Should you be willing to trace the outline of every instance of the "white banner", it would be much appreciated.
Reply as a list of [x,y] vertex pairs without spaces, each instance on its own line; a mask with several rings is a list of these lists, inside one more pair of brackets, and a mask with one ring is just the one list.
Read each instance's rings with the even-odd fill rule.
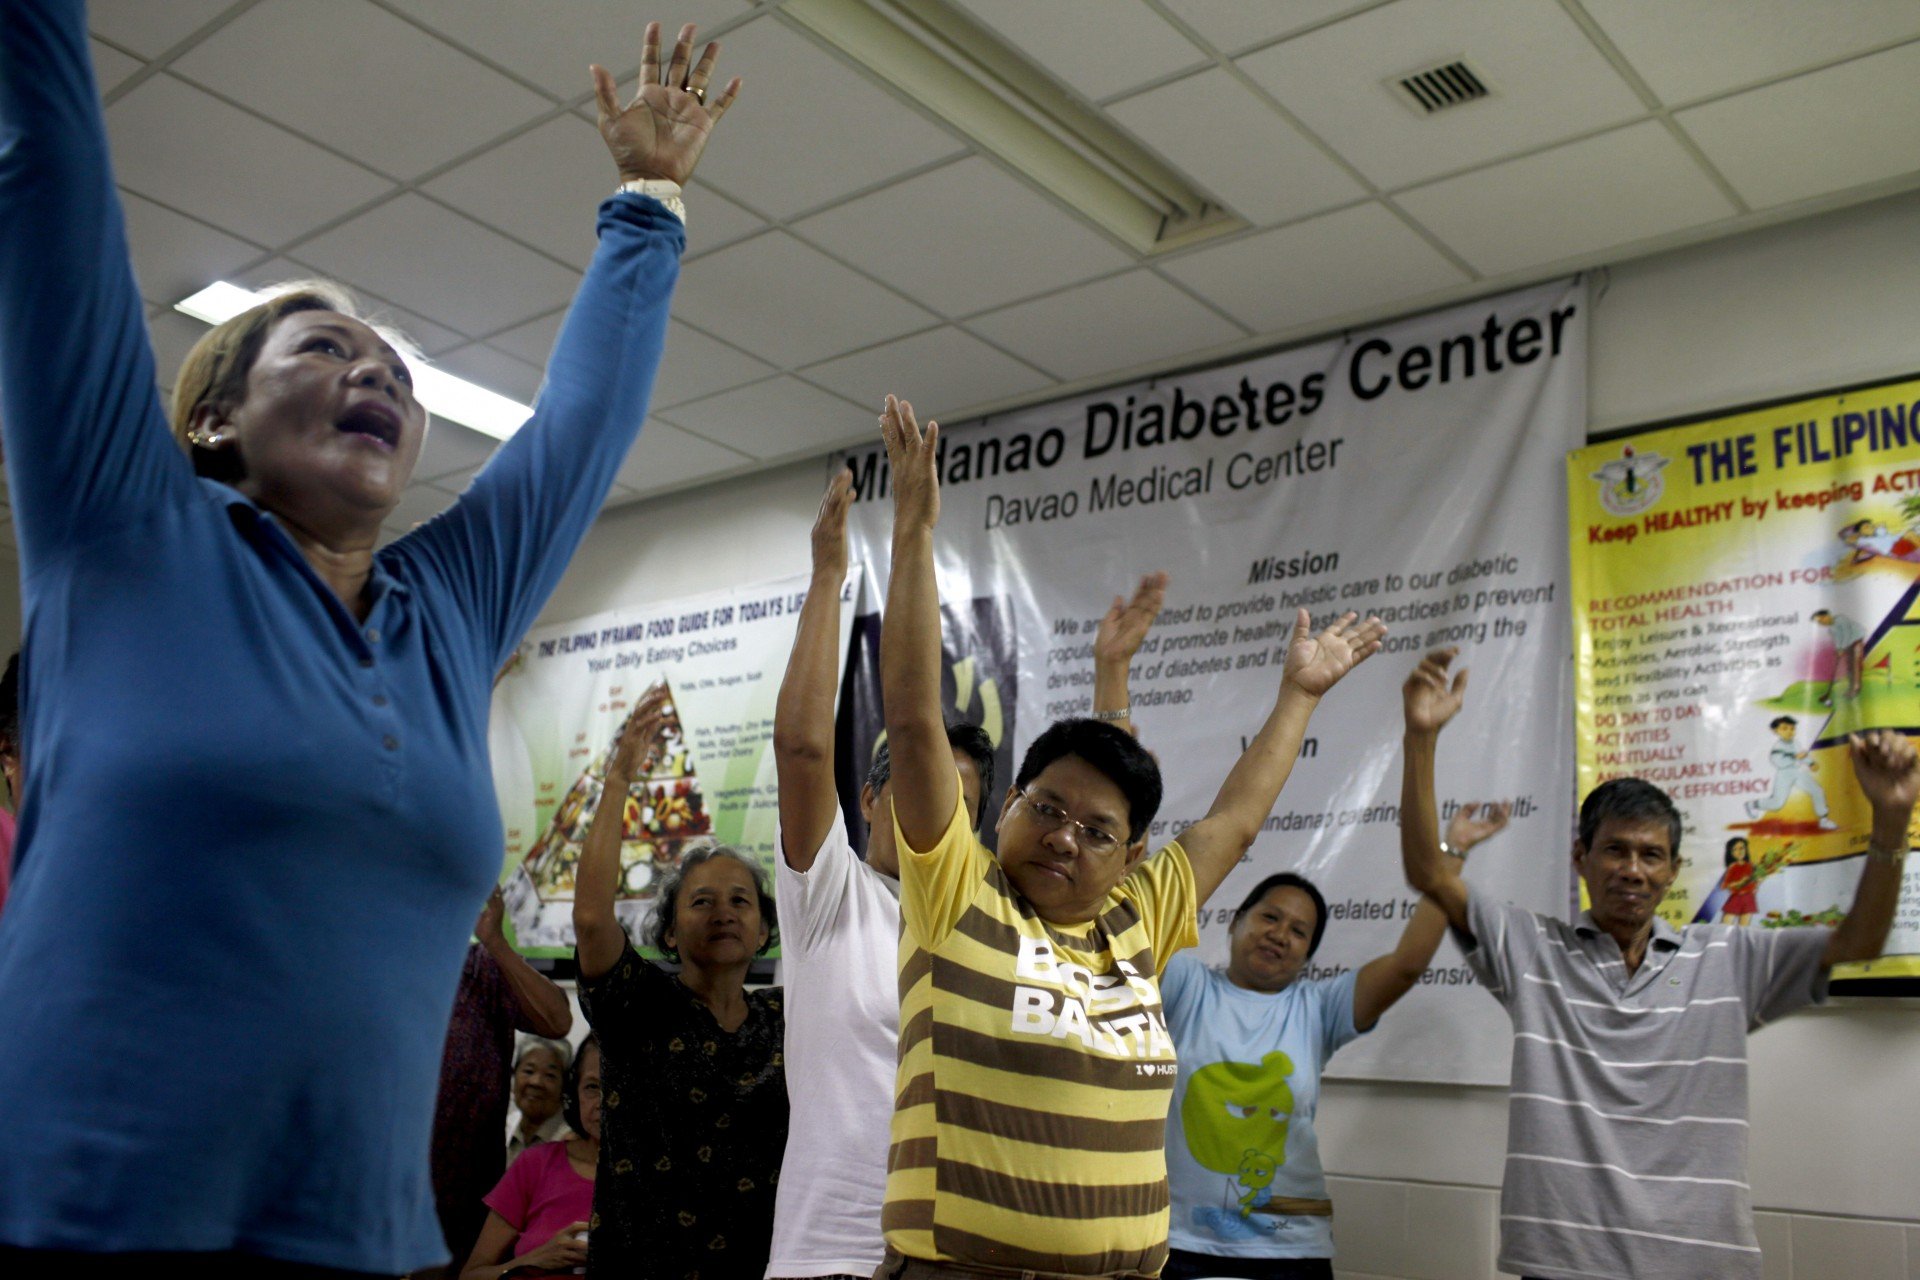
[[[771,741],[775,702],[810,578],[802,576],[595,616],[532,631],[495,692],[490,735],[494,773],[506,834],[505,897],[517,947],[528,954],[565,955],[572,950],[573,872],[599,797],[604,767],[619,728],[639,695],[655,681],[666,680],[679,723],[650,777],[633,783],[623,828],[622,889],[615,910],[637,945],[661,881],[690,841],[709,837],[752,853],[770,870],[777,850],[777,797]],[[856,570],[842,588],[840,633],[845,644],[860,578]]]
[[[1288,868],[1315,880],[1330,903],[1328,930],[1307,976],[1327,976],[1391,950],[1413,905],[1397,855],[1402,681],[1425,650],[1457,643],[1473,673],[1467,707],[1442,738],[1441,801],[1514,800],[1512,827],[1474,853],[1471,881],[1505,898],[1556,913],[1568,909],[1572,776],[1563,456],[1585,438],[1585,285],[1565,281],[1241,363],[1102,391],[942,432],[943,511],[936,545],[956,711],[996,732],[1008,767],[1048,722],[1090,710],[1095,621],[1148,570],[1172,574],[1166,608],[1135,663],[1132,684],[1138,730],[1165,770],[1166,799],[1151,832],[1156,846],[1205,813],[1231,766],[1272,705],[1296,607],[1307,607],[1317,629],[1344,610],[1379,613],[1391,626],[1387,647],[1324,700],[1285,792],[1248,859],[1201,911],[1202,957],[1224,963],[1228,916],[1258,878]],[[1507,1081],[1507,1017],[1472,980],[1450,938],[1420,986],[1369,1035],[1333,1058],[1331,1075],[1494,1084]],[[876,608],[887,577],[891,513],[885,456],[877,444],[844,457],[855,473],[854,552],[869,574],[862,615]],[[864,759],[879,725],[868,649],[854,691],[854,757]]]

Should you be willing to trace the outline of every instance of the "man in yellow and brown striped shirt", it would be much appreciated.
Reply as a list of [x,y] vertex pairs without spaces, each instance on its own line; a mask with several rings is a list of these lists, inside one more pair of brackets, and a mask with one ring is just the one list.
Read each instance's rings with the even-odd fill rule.
[[921,432],[908,405],[889,396],[883,421],[896,503],[891,578],[881,640],[882,693],[893,768],[893,812],[901,866],[901,1053],[883,1224],[889,1252],[879,1276],[1154,1276],[1165,1259],[1168,1221],[1163,1131],[1177,1064],[1161,1010],[1158,980],[1172,954],[1196,941],[1195,912],[1252,843],[1288,775],[1318,697],[1378,646],[1383,627],[1346,618],[1316,637],[1300,614],[1275,707],[1227,779],[1207,816],[1149,857],[1144,840],[1162,791],[1157,765],[1126,731],[1098,719],[1057,722],[1032,743],[999,812],[997,859],[970,831],[941,711],[939,612],[933,565],[933,530],[939,514],[936,424]]

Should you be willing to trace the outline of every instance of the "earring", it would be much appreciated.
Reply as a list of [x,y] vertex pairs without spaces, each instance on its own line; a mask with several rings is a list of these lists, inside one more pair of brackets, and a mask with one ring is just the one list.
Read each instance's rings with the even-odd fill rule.
[[222,433],[204,430],[190,433],[188,441],[198,447],[210,449],[218,448],[225,443],[226,438]]

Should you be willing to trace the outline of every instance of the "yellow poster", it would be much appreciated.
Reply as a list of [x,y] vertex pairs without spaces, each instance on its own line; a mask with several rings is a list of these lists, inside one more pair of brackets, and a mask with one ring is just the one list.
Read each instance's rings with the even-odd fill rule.
[[[1681,871],[1661,910],[1672,923],[1711,922],[1758,928],[1837,922],[1850,905],[1867,843],[1869,812],[1851,771],[1846,734],[1873,727],[1920,733],[1920,380],[1793,403],[1645,434],[1572,452],[1568,464],[1579,796],[1612,777],[1639,776],[1666,789],[1685,815]],[[1920,978],[1920,857],[1909,857],[1899,911],[1883,959],[1837,972],[1835,977]]]

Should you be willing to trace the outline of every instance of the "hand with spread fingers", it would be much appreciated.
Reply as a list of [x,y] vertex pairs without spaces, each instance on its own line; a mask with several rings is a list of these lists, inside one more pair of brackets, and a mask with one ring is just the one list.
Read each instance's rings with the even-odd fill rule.
[[646,774],[650,769],[662,737],[669,727],[670,713],[667,687],[657,683],[645,691],[630,713],[620,732],[607,772],[629,780]]
[[1445,843],[1457,856],[1463,856],[1476,845],[1505,829],[1509,823],[1513,806],[1510,801],[1487,803],[1470,802],[1462,805],[1455,811],[1446,828]]
[[663,77],[660,60],[661,26],[651,21],[645,30],[638,93],[626,107],[619,106],[614,78],[603,66],[592,66],[600,130],[624,182],[662,180],[684,184],[692,174],[716,124],[737,98],[742,82],[738,76],[729,81],[718,97],[709,101],[708,92],[720,48],[719,42],[708,43],[697,63],[691,62],[695,28],[691,23],[681,28]]
[[1386,633],[1385,624],[1372,615],[1363,621],[1353,612],[1346,613],[1316,636],[1310,633],[1309,615],[1304,608],[1299,610],[1296,625],[1285,661],[1284,682],[1307,694],[1317,697],[1323,695],[1358,664],[1379,650]]
[[1436,734],[1460,711],[1468,681],[1468,669],[1462,668],[1448,681],[1449,669],[1458,652],[1457,647],[1430,652],[1416,667],[1403,686],[1403,700],[1406,728],[1409,733]]
[[918,425],[911,403],[889,394],[880,420],[889,460],[891,486],[894,492],[896,537],[900,532],[918,529],[930,531],[937,525],[940,512],[940,493],[938,471],[938,423],[930,421],[923,432]]
[[1117,595],[1098,625],[1093,648],[1096,661],[1129,663],[1138,650],[1163,606],[1169,577],[1165,572],[1154,572],[1143,576],[1131,600]]

